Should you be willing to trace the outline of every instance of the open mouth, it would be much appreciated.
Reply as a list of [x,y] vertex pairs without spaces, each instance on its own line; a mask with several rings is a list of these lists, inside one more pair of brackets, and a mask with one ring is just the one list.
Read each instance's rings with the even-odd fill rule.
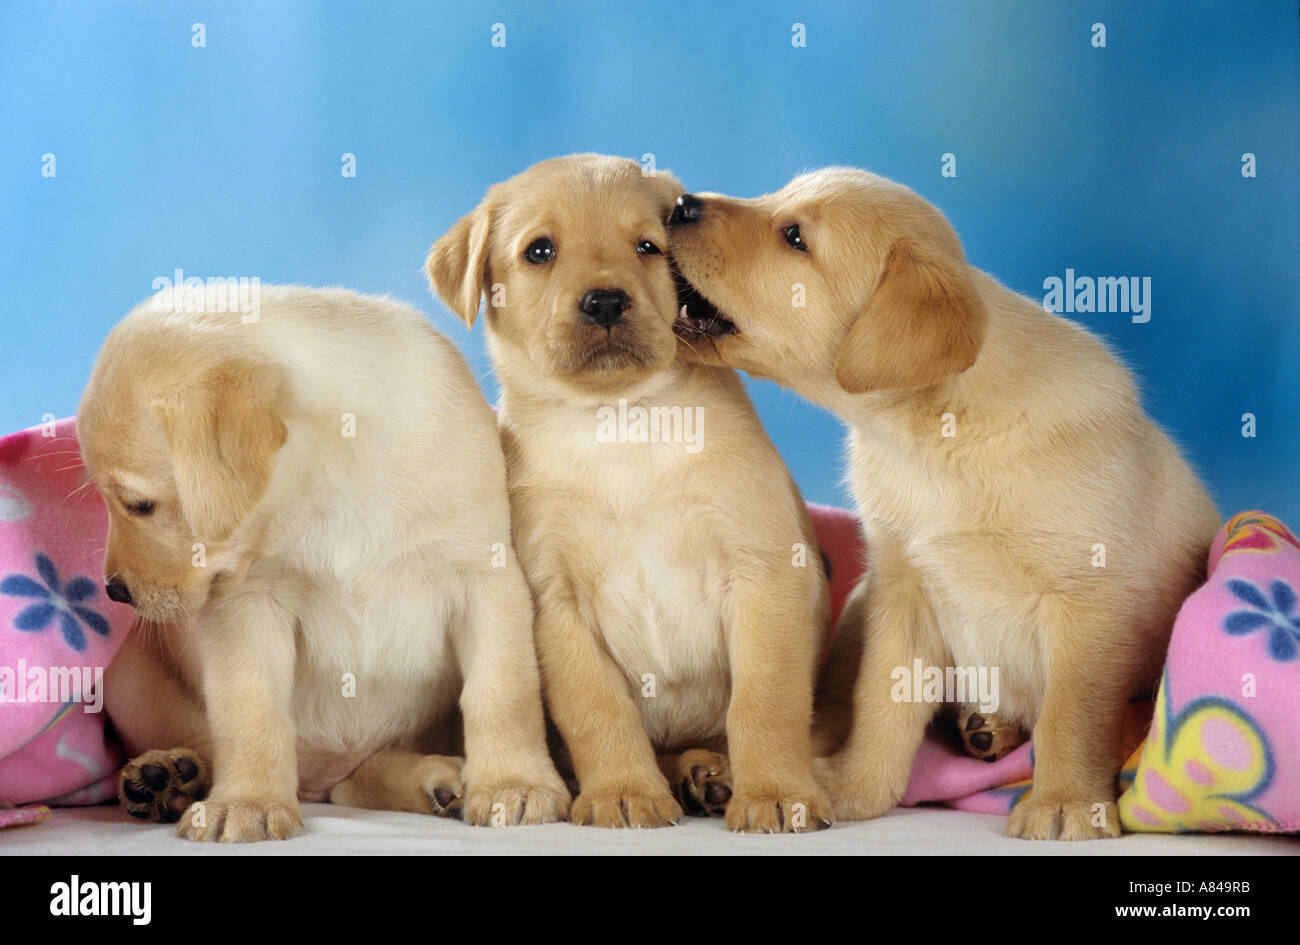
[[720,314],[716,307],[710,302],[674,268],[673,273],[677,286],[678,313],[674,326],[675,333],[684,338],[697,337],[701,335],[715,337],[737,333],[738,329],[734,323]]

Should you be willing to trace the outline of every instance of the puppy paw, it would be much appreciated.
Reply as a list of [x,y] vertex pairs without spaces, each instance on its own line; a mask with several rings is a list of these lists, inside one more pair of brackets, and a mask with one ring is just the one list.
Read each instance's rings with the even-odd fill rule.
[[834,819],[847,821],[868,820],[881,816],[895,806],[901,796],[881,788],[880,782],[852,777],[846,771],[836,756],[814,759],[813,766],[814,776],[830,798]]
[[1011,810],[1007,831],[1010,837],[1037,840],[1083,840],[1119,837],[1121,832],[1117,806],[1113,801],[1089,800],[1046,796],[1040,799],[1035,797],[1033,789]]
[[569,813],[571,798],[568,790],[557,774],[552,771],[547,774],[526,780],[512,779],[470,783],[466,796],[463,819],[468,823],[480,826],[504,826],[547,823],[564,820]]
[[995,714],[981,714],[973,708],[963,708],[959,718],[959,730],[967,751],[972,756],[988,762],[996,761],[1021,745],[1028,736],[1019,726],[1005,722]]
[[655,787],[618,789],[594,789],[581,791],[573,803],[569,819],[576,824],[612,828],[647,828],[671,826],[678,822],[682,814],[681,807],[666,787],[660,788]]
[[193,803],[181,819],[177,833],[183,838],[203,842],[236,843],[287,839],[302,827],[300,808],[296,799],[279,800],[259,799],[230,799],[215,797],[209,800]]
[[832,806],[828,795],[815,784],[777,786],[756,790],[738,789],[726,808],[726,822],[728,829],[738,832],[777,834],[775,833],[810,832],[830,827],[833,815]]
[[168,750],[151,750],[129,761],[119,776],[119,798],[129,816],[156,823],[175,823],[192,803],[206,797],[211,786],[211,766],[197,753],[185,747]]
[[363,766],[347,778],[333,786],[328,793],[329,802],[337,805],[378,810],[398,810],[456,818],[461,816],[465,791],[463,774],[464,758],[439,755],[419,756],[410,770],[405,767],[406,759],[401,759],[396,766],[390,763],[376,767]]
[[716,752],[694,749],[676,756],[675,769],[669,782],[673,795],[688,816],[722,816],[733,793],[731,774],[727,757]]
[[462,815],[465,790],[462,775],[463,759],[448,756],[430,755],[420,759],[418,774],[422,790],[428,802],[429,810],[433,815],[456,818]]

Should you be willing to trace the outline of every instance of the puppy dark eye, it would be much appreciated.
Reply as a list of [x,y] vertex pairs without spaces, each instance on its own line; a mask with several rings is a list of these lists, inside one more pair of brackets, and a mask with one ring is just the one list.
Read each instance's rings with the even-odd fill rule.
[[642,240],[637,246],[637,253],[644,255],[657,255],[661,253],[661,249],[651,242]]
[[802,237],[799,225],[795,224],[786,227],[783,231],[784,238],[788,244],[794,248],[803,252],[808,252],[808,246]]
[[154,502],[151,500],[141,500],[135,502],[125,503],[125,507],[130,514],[138,516],[149,516],[154,510]]
[[551,261],[555,256],[555,249],[550,239],[540,238],[531,243],[526,249],[524,256],[530,263],[541,264]]

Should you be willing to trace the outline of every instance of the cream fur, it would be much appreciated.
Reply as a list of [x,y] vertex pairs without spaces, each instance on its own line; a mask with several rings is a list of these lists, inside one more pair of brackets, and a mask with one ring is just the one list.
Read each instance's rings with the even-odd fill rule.
[[[500,414],[519,554],[538,605],[537,637],[547,704],[565,742],[582,790],[573,804],[573,821],[604,826],[658,826],[676,821],[681,811],[664,778],[688,774],[693,764],[655,756],[699,747],[728,752],[734,790],[725,812],[731,829],[772,832],[813,829],[829,822],[829,805],[812,775],[809,736],[814,665],[826,616],[826,589],[814,537],[801,498],[732,371],[675,362],[676,293],[667,258],[636,252],[641,240],[665,246],[664,222],[681,187],[669,174],[646,177],[633,161],[585,154],[546,162],[491,190],[480,206],[434,245],[429,261],[430,279],[446,303],[471,323],[486,291],[488,342],[503,392]],[[600,443],[596,411],[623,399],[633,406],[683,406],[703,412],[703,448],[695,454],[677,443]],[[588,324],[577,305],[589,288],[625,289],[631,302],[624,319],[609,329]],[[522,258],[526,247],[543,236],[554,241],[555,260],[536,266]],[[805,548],[803,566],[795,566],[796,545]]]
[[[843,749],[818,766],[841,818],[875,817],[899,801],[933,705],[892,702],[890,672],[920,657],[928,666],[998,666],[1004,720],[1033,730],[1037,762],[1033,790],[1013,811],[1008,830],[1017,837],[1074,839],[1118,835],[1114,798],[1120,712],[1129,696],[1154,692],[1176,608],[1196,584],[1219,518],[1205,490],[1171,441],[1143,413],[1129,371],[1089,332],[1007,289],[966,263],[955,233],[937,210],[904,187],[859,170],[835,168],[799,177],[780,191],[751,201],[703,194],[700,222],[673,228],[672,250],[685,277],[740,329],[738,333],[695,342],[693,357],[772,378],[837,413],[849,427],[849,474],[869,545],[871,570],[842,618],[836,641],[840,657],[862,650],[850,724],[827,715],[833,727],[848,728]],[[792,309],[790,286],[805,285],[807,308]],[[798,224],[807,253],[788,245],[788,227]],[[1096,544],[1105,545],[1106,567],[1092,566]]]
[[[126,581],[145,620],[107,674],[106,705],[131,753],[183,744],[213,758],[216,775],[203,829],[184,818],[180,831],[195,839],[243,840],[286,836],[298,826],[297,798],[409,808],[407,783],[360,791],[347,779],[366,760],[392,747],[442,753],[461,747],[454,735],[457,708],[463,716],[465,760],[440,769],[441,785],[463,791],[466,820],[488,824],[498,803],[507,822],[555,820],[567,811],[568,795],[547,756],[527,585],[513,555],[503,459],[492,415],[458,351],[406,305],[339,290],[262,287],[259,320],[243,325],[238,314],[172,314],[144,302],[115,329],[105,344],[78,413],[78,427],[86,462],[111,512],[105,574]],[[191,567],[193,542],[206,543],[206,567]],[[155,502],[147,516],[132,514],[122,500]],[[345,414],[355,418],[355,437],[343,436]],[[355,679],[355,697],[343,696],[347,673]]]

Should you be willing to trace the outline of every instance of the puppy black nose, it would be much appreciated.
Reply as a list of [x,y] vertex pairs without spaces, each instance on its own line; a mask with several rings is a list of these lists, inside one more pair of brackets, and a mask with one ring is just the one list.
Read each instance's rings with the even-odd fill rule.
[[593,322],[607,328],[617,323],[622,319],[622,315],[630,306],[630,301],[626,293],[620,289],[594,289],[587,292],[581,300],[580,307],[583,313]]
[[107,581],[105,587],[107,596],[113,601],[130,605],[133,603],[132,597],[126,584],[118,578],[115,577]]
[[704,205],[698,198],[691,194],[683,194],[677,198],[673,212],[669,219],[669,225],[680,225],[698,222],[702,214]]

